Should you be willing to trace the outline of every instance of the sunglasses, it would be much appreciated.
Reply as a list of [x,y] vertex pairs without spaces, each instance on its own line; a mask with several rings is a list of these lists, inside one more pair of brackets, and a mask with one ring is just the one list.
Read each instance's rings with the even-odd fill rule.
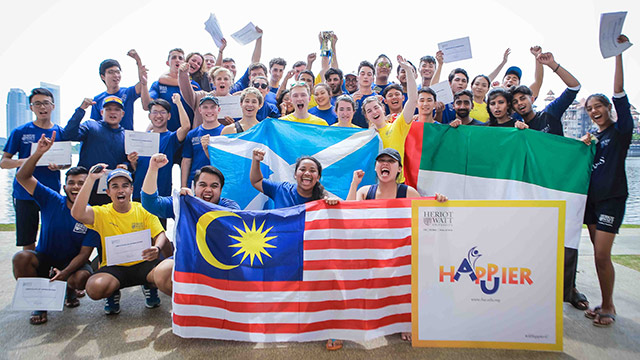
[[269,86],[267,84],[261,83],[253,83],[252,86],[259,89],[260,88],[265,89]]

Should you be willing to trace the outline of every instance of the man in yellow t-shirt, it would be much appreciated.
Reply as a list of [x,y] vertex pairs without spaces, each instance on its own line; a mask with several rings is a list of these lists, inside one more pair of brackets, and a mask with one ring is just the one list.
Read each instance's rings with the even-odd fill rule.
[[[417,102],[417,85],[414,76],[407,76],[407,100],[401,112],[393,123],[387,123],[384,106],[377,96],[372,96],[365,99],[362,105],[362,111],[367,121],[375,127],[383,143],[383,148],[392,148],[398,151],[402,159],[404,159],[404,150],[405,140],[410,129]],[[410,75],[414,71],[409,63],[402,57],[398,56],[399,65]],[[405,179],[402,172],[398,179],[398,183],[403,183]]]
[[[169,245],[164,230],[157,217],[144,210],[140,203],[130,201],[133,190],[132,177],[128,170],[116,169],[110,172],[107,178],[107,194],[113,202],[100,206],[88,206],[88,199],[94,184],[106,171],[107,164],[97,164],[92,167],[89,174],[72,207],[71,213],[74,218],[99,233],[102,247],[100,269],[89,278],[86,285],[86,291],[88,296],[95,300],[106,298],[105,311],[106,315],[120,313],[119,301],[120,297],[120,289],[136,285],[142,285],[146,300],[146,308],[153,308],[159,306],[160,302],[153,279],[154,268],[159,262],[159,256],[162,248]],[[140,255],[141,260],[122,263],[115,265],[107,265],[107,258],[109,250],[105,245],[108,237],[127,234],[137,233],[137,237],[128,239],[132,241],[146,241],[145,236],[150,236],[153,246],[142,251]]]
[[292,85],[289,93],[294,107],[294,112],[288,115],[281,117],[280,120],[284,120],[302,123],[328,126],[328,123],[324,120],[308,113],[308,107],[310,99],[310,91],[305,82],[297,82]]

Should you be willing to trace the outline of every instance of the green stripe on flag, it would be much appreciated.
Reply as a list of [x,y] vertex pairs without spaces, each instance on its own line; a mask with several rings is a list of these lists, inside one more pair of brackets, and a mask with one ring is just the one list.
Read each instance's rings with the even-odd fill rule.
[[513,128],[507,128],[476,126],[460,126],[456,128],[440,124],[425,124],[420,169],[461,174],[479,177],[520,181],[556,190],[582,194],[587,194],[595,150],[595,145],[588,147],[583,143],[574,139],[548,134],[533,130],[520,130]]

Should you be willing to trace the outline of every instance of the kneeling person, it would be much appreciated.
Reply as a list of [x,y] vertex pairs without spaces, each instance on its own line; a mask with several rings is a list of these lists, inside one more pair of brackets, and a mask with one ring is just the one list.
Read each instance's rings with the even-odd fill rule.
[[[38,242],[35,250],[26,250],[16,253],[13,258],[13,271],[16,279],[23,277],[49,277],[51,268],[54,274],[52,280],[67,281],[67,291],[65,303],[66,307],[75,307],[79,305],[75,290],[83,290],[92,270],[88,263],[89,257],[94,247],[99,244],[98,234],[79,223],[71,216],[70,210],[82,185],[86,179],[88,171],[82,167],[75,167],[68,170],[66,174],[64,189],[66,197],[61,195],[38,181],[33,175],[38,161],[52,147],[57,132],[53,131],[51,140],[42,135],[37,144],[37,151],[29,157],[16,174],[16,180],[33,198],[41,210],[42,225]],[[30,323],[35,325],[44,323],[48,320],[46,311],[34,311],[31,315]]]
[[151,308],[159,306],[160,302],[153,278],[154,269],[159,262],[160,249],[165,246],[167,239],[161,224],[157,217],[144,210],[141,204],[130,201],[133,190],[131,174],[127,170],[121,169],[112,170],[107,177],[107,194],[113,202],[100,206],[88,206],[88,199],[94,184],[106,171],[107,164],[97,164],[92,167],[85,183],[79,193],[71,211],[73,217],[82,222],[89,228],[97,231],[100,235],[102,248],[105,249],[105,237],[120,235],[150,229],[153,245],[141,253],[142,260],[107,266],[107,251],[102,251],[100,269],[87,280],[86,288],[87,294],[94,300],[106,298],[105,313],[110,314],[116,314],[120,312],[120,289],[136,285],[143,285],[146,301],[146,307]]

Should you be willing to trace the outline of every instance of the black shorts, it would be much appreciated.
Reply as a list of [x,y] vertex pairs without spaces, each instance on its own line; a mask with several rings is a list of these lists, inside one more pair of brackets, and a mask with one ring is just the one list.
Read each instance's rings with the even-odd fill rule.
[[13,203],[15,212],[16,228],[16,246],[27,246],[35,243],[39,224],[39,213],[40,209],[35,200],[22,200],[13,198]]
[[[49,273],[52,267],[62,270],[68,266],[68,263],[63,263],[54,261],[48,256],[44,253],[40,252],[32,251],[30,252],[34,253],[38,261],[38,266],[36,270],[38,277],[49,278]],[[88,262],[79,267],[76,271],[84,270],[89,272],[90,275],[94,272]]]
[[120,282],[120,289],[137,285],[150,285],[146,278],[153,268],[159,264],[160,260],[157,259],[152,261],[144,261],[135,265],[129,266],[123,266],[115,265],[103,267],[96,271],[96,274],[105,273],[112,275]]
[[588,225],[596,225],[596,229],[605,232],[617,234],[623,219],[625,211],[626,197],[617,197],[594,202],[587,200],[584,218],[584,223]]

